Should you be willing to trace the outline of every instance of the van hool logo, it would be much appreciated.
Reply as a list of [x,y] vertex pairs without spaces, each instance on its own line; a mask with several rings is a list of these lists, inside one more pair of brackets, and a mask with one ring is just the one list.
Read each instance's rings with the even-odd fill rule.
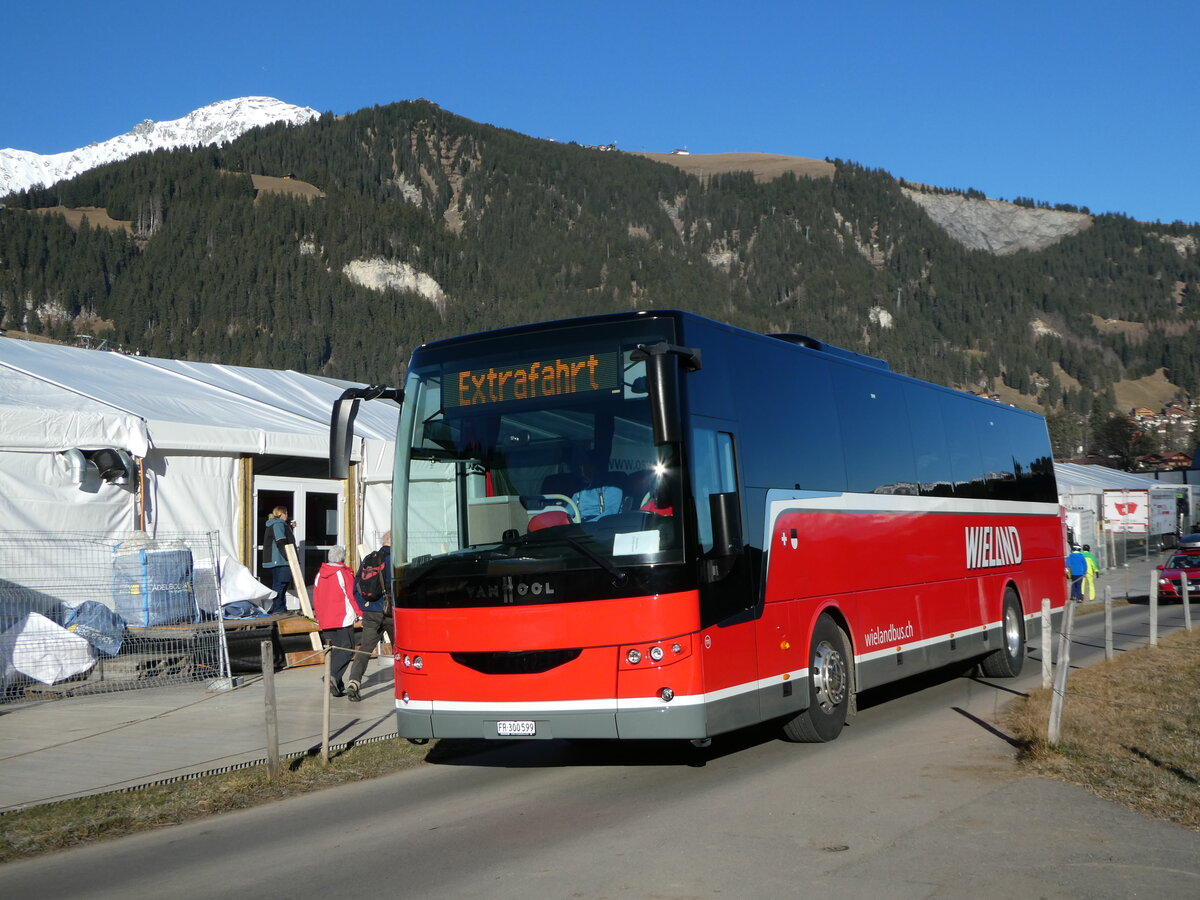
[[528,581],[521,579],[516,580],[511,576],[505,576],[497,580],[476,584],[465,585],[465,592],[472,601],[497,600],[507,604],[528,597],[553,597],[556,593],[554,583],[550,581]]
[[1023,557],[1022,548],[1018,530],[1015,526],[979,526],[965,528],[966,552],[966,565],[968,569],[990,568],[1021,564]]

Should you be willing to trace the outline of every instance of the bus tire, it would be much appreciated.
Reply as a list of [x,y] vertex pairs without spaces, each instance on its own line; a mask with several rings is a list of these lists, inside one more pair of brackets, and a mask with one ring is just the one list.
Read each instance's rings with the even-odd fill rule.
[[1018,596],[1014,588],[1009,586],[1005,593],[1001,626],[1001,647],[982,659],[980,665],[983,675],[990,677],[1016,677],[1022,671],[1025,654],[1024,620]]
[[844,632],[829,615],[821,615],[814,628],[809,657],[809,706],[783,725],[783,735],[790,742],[830,742],[838,736],[847,719],[851,698],[851,660],[848,641]]

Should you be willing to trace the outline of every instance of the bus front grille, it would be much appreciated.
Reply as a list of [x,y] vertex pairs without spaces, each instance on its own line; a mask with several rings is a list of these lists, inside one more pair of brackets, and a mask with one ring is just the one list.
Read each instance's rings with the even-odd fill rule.
[[459,664],[478,672],[489,675],[522,674],[535,674],[545,672],[574,660],[582,653],[581,648],[534,651],[504,652],[456,652],[451,654],[452,659]]

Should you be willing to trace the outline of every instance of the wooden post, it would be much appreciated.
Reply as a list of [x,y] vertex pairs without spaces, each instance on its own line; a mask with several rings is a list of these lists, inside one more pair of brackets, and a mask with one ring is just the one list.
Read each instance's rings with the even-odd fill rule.
[[266,726],[266,739],[268,778],[273,781],[280,777],[282,771],[279,748],[278,731],[278,716],[274,680],[274,653],[271,641],[262,641],[261,646],[261,661],[263,678]]
[[1192,627],[1190,604],[1189,577],[1186,571],[1181,571],[1181,596],[1183,611],[1185,630],[1191,631]]
[[1043,598],[1041,608],[1041,630],[1042,634],[1041,641],[1042,663],[1041,667],[1043,688],[1049,688],[1051,683],[1052,631],[1051,602],[1049,598]]
[[1048,724],[1047,739],[1050,744],[1057,744],[1061,737],[1061,721],[1070,664],[1070,643],[1073,624],[1075,605],[1074,601],[1068,601],[1063,613],[1062,624]]
[[[285,545],[285,552],[300,602],[302,614],[311,619],[315,618],[305,582],[303,571],[298,562],[295,546],[289,543]],[[313,650],[321,651],[322,645],[319,634],[315,632],[310,632],[310,642]]]
[[1105,659],[1110,660],[1114,657],[1113,638],[1112,605],[1111,586],[1106,585],[1104,589],[1104,613],[1105,645]]
[[326,645],[324,655],[324,676],[323,680],[324,688],[321,757],[321,761],[325,766],[329,763],[330,716],[331,684],[331,656],[330,647]]
[[1149,642],[1151,646],[1156,646],[1158,642],[1158,580],[1159,576],[1157,572],[1153,572],[1150,577],[1150,591],[1149,595],[1150,615],[1150,633]]

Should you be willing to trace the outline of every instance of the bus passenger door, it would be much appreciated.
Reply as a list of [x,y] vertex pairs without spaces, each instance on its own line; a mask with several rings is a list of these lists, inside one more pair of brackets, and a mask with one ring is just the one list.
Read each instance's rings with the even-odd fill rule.
[[719,693],[719,698],[708,705],[709,733],[718,733],[760,721],[756,688],[758,673],[754,620],[757,612],[757,598],[753,589],[744,531],[745,513],[739,483],[734,433],[729,422],[693,417],[691,470],[697,522],[697,536],[702,555],[699,595],[702,627],[700,646],[703,657],[704,690],[708,694]]

